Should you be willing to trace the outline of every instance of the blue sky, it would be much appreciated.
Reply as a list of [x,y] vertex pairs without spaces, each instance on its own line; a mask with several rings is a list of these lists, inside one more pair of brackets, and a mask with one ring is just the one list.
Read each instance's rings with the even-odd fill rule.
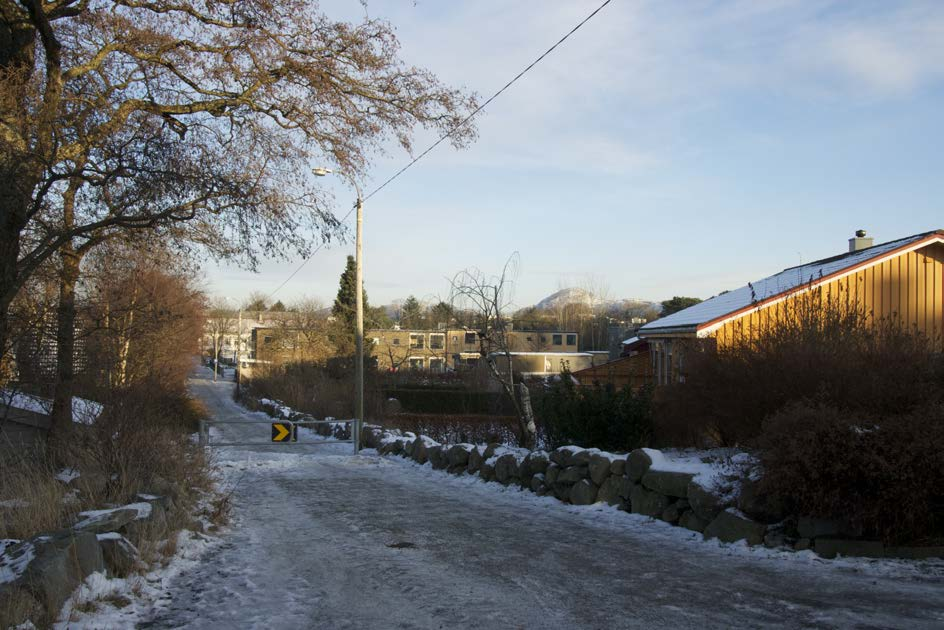
[[[796,264],[840,253],[855,230],[864,227],[879,243],[944,225],[944,2],[690,1],[615,1],[479,115],[479,141],[460,153],[443,144],[365,205],[365,281],[371,304],[387,303],[413,294],[427,300],[448,295],[448,277],[470,265],[496,273],[513,251],[522,259],[514,296],[518,305],[528,305],[564,286],[583,284],[588,277],[608,285],[610,296],[662,300],[678,294],[707,297]],[[431,69],[445,82],[489,96],[596,7],[603,0],[416,0],[369,0],[366,11],[395,25],[406,62]],[[331,303],[351,242],[320,251],[275,297],[287,303],[305,296]],[[252,291],[271,292],[300,262],[266,261],[257,273],[210,265],[206,270],[206,290],[240,301]],[[411,158],[399,150],[375,158],[364,190],[372,190]],[[358,20],[366,13],[359,0],[329,0],[320,4],[332,18]],[[344,213],[354,193],[338,184],[333,191]],[[421,150],[434,139],[421,133],[415,146]]]

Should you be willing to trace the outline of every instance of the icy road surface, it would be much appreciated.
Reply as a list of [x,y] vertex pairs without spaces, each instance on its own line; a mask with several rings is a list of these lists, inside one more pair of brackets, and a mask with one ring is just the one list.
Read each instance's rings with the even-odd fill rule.
[[[919,628],[944,627],[944,573],[940,564],[881,561],[823,561],[808,553],[790,554],[705,543],[682,530],[604,507],[578,508],[527,493],[374,455],[351,456],[349,445],[220,449],[219,459],[236,485],[233,527],[199,567],[174,579],[158,613],[145,627],[162,628],[673,628],[798,627]],[[220,420],[260,419],[231,401],[232,383],[195,378],[191,387]],[[225,426],[217,438],[246,439],[255,427]],[[269,440],[267,425],[253,439]]]

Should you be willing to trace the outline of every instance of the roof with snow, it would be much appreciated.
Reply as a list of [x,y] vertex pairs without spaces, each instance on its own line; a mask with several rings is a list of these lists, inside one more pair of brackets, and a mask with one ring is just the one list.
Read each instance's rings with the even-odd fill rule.
[[813,286],[855,268],[876,262],[886,257],[921,247],[931,242],[944,242],[944,229],[922,233],[848,253],[790,268],[737,289],[719,295],[676,313],[649,323],[640,328],[639,333],[643,337],[655,334],[677,332],[695,332],[739,312],[761,304],[766,301],[808,286]]

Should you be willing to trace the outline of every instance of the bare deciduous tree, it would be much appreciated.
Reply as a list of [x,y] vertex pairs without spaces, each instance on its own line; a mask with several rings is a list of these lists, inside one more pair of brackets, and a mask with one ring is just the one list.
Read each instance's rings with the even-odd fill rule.
[[307,0],[179,0],[49,0],[0,0],[0,350],[7,351],[9,305],[31,274],[58,252],[66,266],[79,268],[74,253],[111,230],[146,229],[184,223],[189,237],[244,255],[252,263],[260,251],[308,250],[307,232],[329,237],[336,225],[324,192],[303,175],[316,160],[330,162],[349,173],[362,174],[370,155],[392,137],[408,148],[416,124],[450,133],[457,147],[474,137],[473,127],[457,127],[475,99],[441,84],[429,72],[402,63],[392,26],[370,18],[357,25],[332,21]]
[[[519,445],[534,449],[536,441],[537,431],[527,386],[523,383],[515,384],[513,360],[508,335],[510,322],[506,314],[511,310],[514,281],[520,260],[516,252],[507,260],[499,276],[490,276],[475,268],[467,269],[456,274],[451,281],[451,302],[455,313],[469,313],[473,319],[465,325],[478,333],[481,356],[493,378],[497,380],[505,393],[511,400],[515,409],[518,423],[517,434]],[[500,359],[504,366],[498,364]]]

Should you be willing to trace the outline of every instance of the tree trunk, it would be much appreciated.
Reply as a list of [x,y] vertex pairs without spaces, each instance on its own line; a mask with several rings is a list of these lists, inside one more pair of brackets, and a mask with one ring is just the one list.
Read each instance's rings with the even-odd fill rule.
[[118,372],[116,379],[116,386],[123,386],[127,384],[127,372],[131,338],[134,322],[134,318],[137,301],[138,286],[136,281],[133,286],[129,310],[125,323],[121,329],[121,334],[119,343]]
[[530,399],[530,393],[526,384],[519,382],[516,386],[519,398],[521,412],[519,420],[522,435],[521,446],[534,451],[536,444],[536,425]]
[[57,351],[56,382],[51,421],[50,436],[50,444],[60,446],[67,443],[72,429],[72,401],[74,389],[75,341],[75,323],[76,319],[75,290],[79,276],[80,258],[70,243],[61,249],[61,262],[59,300],[57,315]]

